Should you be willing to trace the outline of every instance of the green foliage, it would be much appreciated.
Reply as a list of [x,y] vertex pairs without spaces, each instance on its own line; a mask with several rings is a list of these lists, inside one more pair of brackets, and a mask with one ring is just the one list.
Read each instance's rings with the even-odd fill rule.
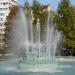
[[45,24],[45,22],[48,12],[43,12],[43,5],[42,5],[36,0],[34,0],[32,5],[33,15],[34,19],[35,19],[33,24],[36,24],[37,19],[39,18],[40,20],[40,24],[43,25]]
[[10,7],[10,12],[6,19],[7,20],[5,24],[6,28],[5,29],[5,42],[7,42],[9,38],[9,35],[12,29],[12,26],[11,26],[14,19],[15,19],[16,13],[18,11],[18,7],[16,6],[12,6],[14,7]]
[[3,53],[7,53],[7,45],[10,38],[10,36],[12,28],[12,23],[15,18],[16,14],[17,10],[18,12],[18,7],[16,6],[12,6],[14,7],[10,7],[10,12],[6,19],[5,28],[6,26],[5,31],[5,32],[3,40],[5,43],[5,47],[4,45],[3,49],[0,50],[0,53],[5,54]]
[[43,11],[44,9],[43,5],[41,4],[36,0],[34,0],[32,5],[33,17],[34,18],[33,25],[35,26],[37,22],[37,19],[40,19],[40,23],[41,33],[40,32],[41,36],[41,42],[43,40],[44,34],[43,35],[44,31],[47,21],[48,12],[47,11]]
[[62,0],[59,5],[58,8],[57,13],[54,18],[54,21],[57,25],[58,30],[62,31],[64,36],[63,41],[63,45],[64,47],[69,48],[74,50],[75,48],[75,12],[73,6],[72,7],[69,0]]
[[24,9],[27,10],[31,9],[30,8],[30,6],[28,2],[26,1],[24,5]]
[[5,29],[4,39],[3,37],[2,39],[5,44],[4,47],[3,46],[0,50],[0,54],[1,54],[5,55],[3,54],[7,53],[7,47],[6,49],[8,41],[10,38],[10,36],[9,36],[12,29],[12,22],[15,18],[17,10],[18,12],[18,7],[16,6],[12,6],[14,7],[10,7],[10,12],[6,19],[6,20],[5,24],[4,24],[6,28]]
[[34,1],[32,5],[33,15],[34,18],[36,19],[40,18],[41,12],[42,10],[41,5],[38,1]]

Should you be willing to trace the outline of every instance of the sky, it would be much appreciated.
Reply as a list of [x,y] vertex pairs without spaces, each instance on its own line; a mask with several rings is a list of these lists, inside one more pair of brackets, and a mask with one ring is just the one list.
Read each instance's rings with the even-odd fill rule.
[[[56,11],[58,6],[58,3],[61,1],[59,0],[38,0],[40,3],[45,5],[50,4],[52,8],[52,9]],[[26,0],[19,0],[19,4],[23,5],[25,1]],[[75,0],[70,0],[73,6],[74,4],[75,6]],[[31,4],[33,0],[29,0],[27,1]]]

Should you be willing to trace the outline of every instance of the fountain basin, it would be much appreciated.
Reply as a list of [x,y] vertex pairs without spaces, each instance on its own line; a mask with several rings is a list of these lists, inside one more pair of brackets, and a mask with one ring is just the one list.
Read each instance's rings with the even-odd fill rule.
[[[38,75],[36,74],[40,75],[44,75],[42,74],[47,75],[72,75],[70,74],[74,75],[75,74],[75,60],[74,62],[75,59],[73,58],[69,59],[69,58],[64,58],[65,60],[64,59],[62,63],[60,59],[62,58],[57,58],[55,62],[54,61],[52,65],[52,63],[48,64],[44,65],[46,64],[43,64],[39,67],[40,66],[34,67],[34,64],[31,68],[26,68],[25,63],[21,62],[19,62],[17,61],[21,59],[18,59],[10,61],[4,61],[0,62],[0,75],[13,75],[11,74],[16,75],[21,75],[19,74],[24,75]],[[70,60],[73,60],[71,63]],[[66,60],[68,59],[69,61]],[[28,66],[30,67],[30,65]],[[73,72],[74,74],[72,74]]]

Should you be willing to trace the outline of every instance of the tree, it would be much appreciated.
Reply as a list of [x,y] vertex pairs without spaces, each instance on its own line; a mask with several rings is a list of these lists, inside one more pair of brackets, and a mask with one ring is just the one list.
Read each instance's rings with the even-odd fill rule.
[[41,6],[41,4],[36,0],[34,0],[32,5],[33,15],[34,20],[34,24],[36,24],[38,18],[40,18],[42,9]]
[[10,12],[6,19],[5,26],[6,27],[5,30],[5,37],[6,43],[8,41],[10,32],[11,32],[12,28],[12,23],[16,16],[17,10],[18,12],[18,7],[16,6],[12,6],[14,7],[10,7]]
[[26,0],[24,6],[24,8],[27,12],[30,8],[30,6],[27,0]]
[[36,0],[34,0],[32,5],[33,15],[34,20],[33,23],[35,25],[37,21],[38,17],[40,20],[41,29],[43,29],[45,26],[47,21],[45,20],[47,20],[48,12],[46,11],[42,11],[44,10],[44,6],[41,4]]
[[5,27],[5,32],[3,41],[5,42],[4,49],[3,47],[0,51],[0,53],[4,55],[4,54],[8,52],[7,51],[6,48],[7,50],[7,45],[10,38],[10,34],[12,29],[12,23],[16,16],[17,10],[18,12],[18,7],[17,6],[14,6],[9,8],[10,10],[10,12],[6,19],[6,20],[5,24],[4,24],[6,28]]
[[[71,53],[72,52],[75,52],[75,13],[72,5],[71,5],[69,0],[62,0],[59,4],[58,8],[57,13],[54,18],[54,21],[57,25],[57,29],[63,32],[63,46],[66,48],[70,49]],[[72,50],[73,51],[71,51],[71,50]]]
[[44,34],[43,34],[45,30],[44,31],[47,21],[48,12],[46,11],[42,11],[44,10],[44,6],[41,4],[36,0],[34,0],[32,5],[33,17],[34,18],[33,25],[35,26],[37,22],[37,19],[40,19],[40,23],[41,35],[41,42],[43,39]]

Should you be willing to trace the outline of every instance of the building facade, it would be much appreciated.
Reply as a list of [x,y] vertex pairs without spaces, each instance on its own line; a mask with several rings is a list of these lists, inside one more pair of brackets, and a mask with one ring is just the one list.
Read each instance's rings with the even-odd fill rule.
[[18,5],[18,0],[0,0],[0,49],[2,49],[3,48],[5,43],[3,39],[4,39],[5,29],[5,25],[4,25],[6,21],[7,16],[9,15],[10,9],[11,6]]

